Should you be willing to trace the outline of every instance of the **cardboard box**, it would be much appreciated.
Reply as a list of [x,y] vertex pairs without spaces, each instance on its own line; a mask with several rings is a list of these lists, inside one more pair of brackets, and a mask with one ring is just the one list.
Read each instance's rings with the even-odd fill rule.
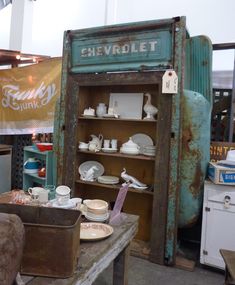
[[235,168],[225,167],[226,166],[219,165],[216,163],[211,162],[209,163],[208,172],[208,177],[216,184],[231,185],[235,185]]

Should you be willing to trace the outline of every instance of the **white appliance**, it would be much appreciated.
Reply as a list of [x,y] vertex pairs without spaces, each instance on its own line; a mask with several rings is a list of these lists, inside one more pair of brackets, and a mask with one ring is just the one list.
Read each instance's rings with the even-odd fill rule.
[[0,193],[7,192],[11,190],[11,166],[12,154],[12,150],[11,146],[5,145],[1,145],[0,143]]
[[200,263],[222,269],[224,269],[225,265],[221,255],[219,251],[221,249],[235,250],[235,186],[217,185],[207,180],[204,185],[203,217],[202,224],[201,246],[200,253]]

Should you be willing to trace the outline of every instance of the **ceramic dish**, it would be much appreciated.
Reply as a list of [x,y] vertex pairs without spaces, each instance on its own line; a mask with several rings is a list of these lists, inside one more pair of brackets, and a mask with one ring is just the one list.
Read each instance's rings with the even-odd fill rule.
[[38,173],[38,169],[24,169],[24,173],[27,174],[37,174]]
[[145,145],[146,146],[152,146],[153,144],[153,140],[148,135],[141,133],[136,133],[138,134],[134,134],[132,137],[133,142],[134,142],[140,146],[140,153],[143,153]]
[[73,199],[69,200],[69,202],[67,204],[63,205],[58,204],[56,198],[55,200],[51,200],[50,203],[52,207],[67,209],[71,209],[76,207],[77,204],[76,201],[71,200]]
[[102,176],[98,177],[98,182],[104,184],[118,184],[119,182],[119,177],[113,176]]
[[53,144],[51,143],[36,143],[36,145],[39,151],[44,152],[45,151],[49,151],[53,149]]
[[143,152],[143,155],[147,156],[151,156],[153,157],[157,154],[148,152]]
[[137,149],[123,148],[122,148],[120,148],[120,153],[133,155],[137,155],[141,152]]
[[109,213],[108,213],[104,215],[99,216],[97,215],[98,216],[89,215],[89,213],[85,212],[84,214],[86,219],[90,220],[91,221],[98,222],[102,222],[106,221],[109,217]]
[[83,117],[97,117],[94,115],[90,115],[82,114]]
[[111,148],[102,148],[103,153],[104,152],[111,153],[117,152],[117,149]]
[[82,240],[93,241],[103,239],[109,237],[113,232],[113,228],[109,225],[101,223],[92,223],[88,222],[90,223],[81,223],[80,228],[80,239]]
[[87,161],[83,163],[79,166],[79,174],[81,175],[85,173],[87,171],[93,166],[95,166],[99,169],[94,171],[94,177],[95,179],[99,177],[100,176],[102,176],[104,172],[104,168],[102,164],[96,161]]
[[103,117],[108,118],[115,118],[115,115],[113,114],[104,114]]

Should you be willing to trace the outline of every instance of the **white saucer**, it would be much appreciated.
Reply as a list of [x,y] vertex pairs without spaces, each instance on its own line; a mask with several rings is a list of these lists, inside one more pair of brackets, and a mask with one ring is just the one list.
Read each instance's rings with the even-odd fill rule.
[[104,114],[103,117],[110,118],[115,118],[115,115],[111,114]]
[[90,115],[82,114],[83,117],[95,117],[95,115]]
[[105,152],[110,153],[117,152],[117,149],[111,148],[102,148],[102,151]]
[[95,221],[100,222],[106,221],[109,217],[109,213],[107,213],[107,214],[100,217],[99,216],[97,217],[92,217],[88,215],[90,214],[86,213],[85,214],[85,218],[91,221]]
[[51,203],[52,207],[67,209],[75,208],[76,206],[76,201],[71,199],[72,200],[69,200],[67,204],[63,205],[58,204],[57,201],[58,200],[52,200]]
[[150,156],[154,157],[156,154],[154,153],[149,153],[151,152],[147,153],[149,152],[143,152],[143,155]]
[[114,176],[110,176],[104,175],[106,176],[99,176],[98,178],[98,182],[104,184],[118,184],[119,182],[119,177]]

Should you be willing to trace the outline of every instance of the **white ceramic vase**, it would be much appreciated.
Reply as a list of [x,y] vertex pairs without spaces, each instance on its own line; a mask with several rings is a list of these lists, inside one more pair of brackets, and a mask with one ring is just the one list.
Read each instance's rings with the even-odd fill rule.
[[96,109],[96,113],[97,117],[101,117],[105,114],[107,113],[107,108],[105,104],[103,103],[99,103],[99,104]]

